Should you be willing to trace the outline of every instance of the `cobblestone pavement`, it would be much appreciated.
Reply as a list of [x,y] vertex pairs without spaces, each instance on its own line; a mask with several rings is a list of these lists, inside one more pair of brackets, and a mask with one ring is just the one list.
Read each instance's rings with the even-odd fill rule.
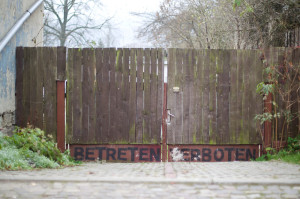
[[190,198],[300,198],[300,165],[295,165],[278,162],[237,162],[215,163],[190,163],[178,162],[176,163],[87,163],[80,166],[61,169],[48,169],[28,171],[0,171],[0,198]]

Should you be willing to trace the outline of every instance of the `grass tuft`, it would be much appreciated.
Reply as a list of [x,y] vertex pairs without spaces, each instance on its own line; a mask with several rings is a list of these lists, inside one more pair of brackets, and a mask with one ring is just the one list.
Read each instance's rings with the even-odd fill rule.
[[57,145],[50,136],[45,136],[45,132],[37,128],[19,128],[17,127],[14,132],[13,136],[4,136],[0,131],[0,170],[18,170],[22,169],[45,168],[59,168],[65,166],[71,166],[79,164],[71,158],[68,149],[65,153],[61,153],[57,147]]

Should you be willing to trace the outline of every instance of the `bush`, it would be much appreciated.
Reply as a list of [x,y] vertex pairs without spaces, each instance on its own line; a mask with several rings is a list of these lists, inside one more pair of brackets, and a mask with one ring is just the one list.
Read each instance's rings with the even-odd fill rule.
[[71,158],[68,151],[61,153],[57,147],[55,142],[52,140],[51,136],[46,137],[44,132],[40,129],[36,128],[18,128],[17,126],[12,137],[4,136],[0,131],[0,169],[16,170],[20,169],[43,168],[58,168],[62,166],[69,166],[76,165],[75,161]]
[[256,159],[256,161],[260,161],[277,160],[283,161],[291,163],[300,164],[300,136],[295,137],[297,138],[293,138],[289,137],[288,139],[287,146],[285,149],[281,150],[278,152],[276,152],[276,150],[272,148],[266,148],[267,153]]

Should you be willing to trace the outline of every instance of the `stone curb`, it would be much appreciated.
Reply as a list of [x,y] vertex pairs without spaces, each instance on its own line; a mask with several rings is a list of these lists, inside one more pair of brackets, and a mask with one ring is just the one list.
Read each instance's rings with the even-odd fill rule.
[[300,185],[300,180],[277,179],[279,180],[269,179],[221,179],[217,178],[197,179],[188,179],[178,178],[174,179],[158,178],[117,178],[107,177],[99,178],[87,177],[65,178],[58,177],[44,178],[37,177],[33,178],[23,177],[0,177],[0,181],[21,182],[27,181],[32,182],[88,182],[95,183],[99,182],[104,183],[177,183],[181,184],[182,183],[205,184],[246,184],[275,185]]

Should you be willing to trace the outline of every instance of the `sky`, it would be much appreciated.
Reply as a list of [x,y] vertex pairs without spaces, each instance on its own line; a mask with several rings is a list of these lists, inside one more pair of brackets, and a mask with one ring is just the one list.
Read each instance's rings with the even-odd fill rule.
[[136,38],[138,26],[142,23],[140,18],[132,15],[129,13],[136,12],[142,13],[145,12],[153,12],[158,11],[160,3],[164,0],[101,0],[102,4],[102,10],[105,14],[105,16],[113,16],[111,23],[113,28],[112,33],[114,37],[114,44],[113,42],[114,47],[151,47],[151,44],[147,43],[140,39]]

